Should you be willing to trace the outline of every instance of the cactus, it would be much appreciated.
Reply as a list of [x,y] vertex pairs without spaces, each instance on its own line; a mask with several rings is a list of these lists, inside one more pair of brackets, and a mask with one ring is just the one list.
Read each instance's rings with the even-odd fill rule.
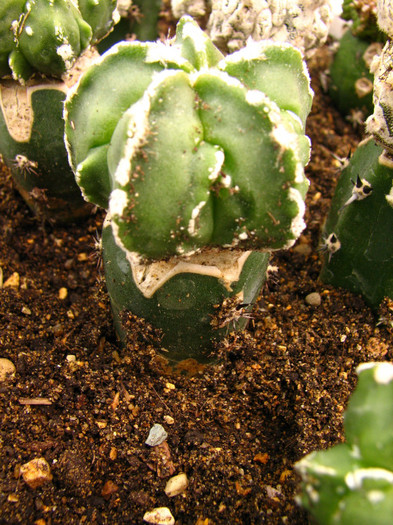
[[[324,237],[323,246],[325,250],[324,261],[320,277],[325,282],[363,295],[366,301],[376,309],[385,296],[393,297],[393,243],[389,232],[393,231],[393,210],[390,196],[393,177],[393,162],[385,155],[381,146],[376,144],[372,138],[368,138],[358,146],[348,165],[342,172],[339,179],[324,228]],[[336,243],[333,247],[330,242],[332,233],[336,236]]]
[[208,16],[207,31],[213,42],[225,53],[235,51],[245,46],[248,39],[261,40],[271,39],[281,42],[289,42],[300,49],[308,59],[326,40],[330,24],[338,3],[331,0],[253,0],[249,1],[239,0],[226,1],[218,0],[171,0],[172,9],[176,18],[186,14],[202,18]]
[[[289,45],[260,42],[225,58],[190,17],[183,17],[178,24],[175,38],[167,43],[131,42],[117,44],[83,75],[76,89],[67,98],[65,106],[66,138],[70,161],[85,199],[109,210],[112,233],[120,250],[118,261],[125,273],[125,262],[131,265],[136,287],[144,297],[154,297],[159,309],[158,288],[167,283],[173,307],[179,309],[199,286],[199,275],[203,273],[224,283],[219,302],[215,296],[212,304],[219,303],[239,279],[240,272],[251,250],[269,251],[292,245],[303,228],[304,197],[308,186],[303,169],[309,157],[309,140],[304,134],[305,121],[312,99],[308,76],[299,51]],[[177,275],[183,267],[184,272],[179,281],[177,299],[169,277]],[[211,331],[207,307],[204,330]],[[236,268],[230,277],[228,271],[229,258]],[[187,287],[184,282],[195,277],[195,282]],[[148,312],[139,311],[138,315],[149,319]],[[116,259],[111,247],[109,259]],[[265,268],[266,254],[261,254]]]
[[373,109],[373,68],[372,64],[374,57],[381,53],[386,37],[377,24],[377,8],[376,3],[363,0],[344,0],[341,18],[349,22],[349,28],[339,40],[337,49],[330,68],[330,74],[329,93],[336,106],[342,114],[355,119],[355,123],[364,122]]
[[386,525],[391,523],[393,513],[393,364],[386,362],[361,364],[357,369],[358,384],[349,401],[344,417],[345,443],[341,443],[327,450],[312,452],[294,465],[302,478],[302,491],[299,501],[310,513],[320,525],[351,525],[355,523],[359,525]]
[[[391,70],[393,49],[389,39],[380,58],[374,84],[374,114],[367,119],[367,131],[374,136],[360,143],[348,165],[341,173],[324,229],[324,246],[327,251],[321,273],[321,277],[323,281],[348,289],[356,293],[361,293],[369,304],[376,309],[385,297],[393,298],[393,244],[390,233],[393,229],[393,143],[391,139],[393,103],[392,91],[393,77]],[[390,4],[382,0],[379,4],[387,6],[387,14],[381,27],[388,27],[386,19],[393,25],[393,18]],[[335,241],[334,246],[330,243],[333,234]]]
[[[101,0],[97,3],[86,0],[80,0],[80,11],[73,0],[54,0],[50,2],[46,0],[5,0],[0,10],[0,73],[2,77],[9,75],[23,83],[29,79],[36,71],[46,75],[59,77],[66,71],[71,68],[76,59],[89,45],[109,32],[115,21],[112,16],[115,12],[115,0]],[[83,15],[87,17],[87,22]]]
[[339,111],[346,116],[350,116],[351,113],[360,112],[362,123],[372,111],[373,107],[373,74],[369,71],[373,57],[382,50],[382,45],[378,42],[369,41],[353,34],[350,28],[344,33],[339,42],[339,46],[334,56],[329,72],[329,94],[333,102]]
[[0,7],[0,74],[2,78],[0,86],[0,153],[3,160],[10,168],[17,187],[29,206],[38,214],[47,218],[63,221],[84,216],[92,208],[84,202],[69,165],[64,143],[63,105],[66,91],[88,61],[89,46],[110,31],[116,19],[116,0],[80,0],[79,4],[73,0],[4,0]]

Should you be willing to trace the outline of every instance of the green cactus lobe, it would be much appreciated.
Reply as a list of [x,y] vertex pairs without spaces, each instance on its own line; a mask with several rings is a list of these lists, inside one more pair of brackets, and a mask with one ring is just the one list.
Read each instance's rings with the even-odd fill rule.
[[351,397],[344,415],[344,424],[346,441],[327,450],[313,452],[298,462],[296,468],[303,478],[301,502],[321,525],[349,525],[356,524],[367,525],[371,523],[386,525],[392,520],[393,504],[393,364],[386,362],[380,363],[367,363],[359,366],[357,370],[359,377],[358,384]]
[[113,26],[117,21],[117,18],[113,16],[116,8],[116,0],[99,1],[95,0],[77,0],[78,6],[83,18],[91,28],[92,34],[91,44],[95,44],[105,37],[112,30]]
[[11,0],[7,2],[3,1],[0,5],[0,77],[1,77],[11,74],[10,66],[8,62],[10,53],[15,49],[14,36],[11,29],[13,22],[18,20],[23,9],[26,0]]
[[[299,117],[304,127],[306,118],[310,111],[312,102],[312,93],[309,86],[309,80],[307,74],[298,74],[304,68],[301,56],[293,47],[284,44],[280,46],[262,45],[257,43],[255,52],[257,57],[248,58],[247,48],[231,55],[222,61],[219,65],[220,69],[237,78],[249,89],[256,89],[264,93],[282,109],[292,112]],[[287,88],[292,85],[292,89]]]
[[[385,295],[393,299],[393,244],[390,233],[393,229],[393,209],[388,203],[386,196],[391,190],[393,178],[393,169],[379,161],[383,148],[370,139],[358,147],[349,164],[342,172],[332,201],[332,205],[324,229],[325,237],[334,231],[341,244],[340,249],[332,255],[326,254],[320,277],[323,281],[361,294],[372,307],[377,308]],[[352,193],[353,183],[358,176],[371,184],[373,191],[368,197],[345,206]]]

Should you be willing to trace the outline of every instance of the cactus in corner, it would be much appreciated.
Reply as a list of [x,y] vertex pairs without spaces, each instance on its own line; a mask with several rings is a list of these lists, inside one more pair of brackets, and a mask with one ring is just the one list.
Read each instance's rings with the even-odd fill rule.
[[109,31],[117,19],[115,0],[54,0],[4,0],[0,7],[0,130],[0,155],[11,170],[16,186],[30,207],[39,215],[60,221],[65,221],[85,216],[91,208],[84,202],[69,165],[64,143],[63,105],[66,91],[87,59],[79,57]]
[[344,415],[344,427],[346,441],[327,450],[315,451],[306,456],[295,465],[302,478],[302,492],[298,500],[310,513],[320,525],[368,525],[372,523],[378,525],[387,525],[392,522],[393,510],[393,364],[386,362],[361,364],[357,369],[358,384],[350,399]]
[[[169,321],[165,322],[163,345],[174,349],[183,347],[190,356],[205,346],[212,333],[211,320],[215,306],[235,293],[238,299],[237,306],[252,303],[263,281],[269,251],[292,245],[303,228],[304,198],[308,185],[303,169],[309,157],[309,141],[303,133],[312,98],[308,75],[299,52],[290,45],[259,42],[225,58],[190,17],[183,17],[178,24],[175,38],[167,43],[137,42],[120,43],[104,54],[100,62],[85,73],[65,103],[66,135],[70,161],[86,200],[108,209],[109,225],[103,239],[112,238],[104,246],[108,289],[116,312],[128,308],[148,320],[160,318],[163,309],[170,310],[176,325],[176,312],[182,312],[183,333],[165,334]],[[124,282],[126,272],[140,299],[126,299],[123,292],[114,290],[116,282]],[[257,276],[257,285],[244,273],[249,267]],[[117,263],[124,278],[110,276]],[[236,283],[244,283],[252,293],[238,289]]]
[[[393,51],[392,42],[388,40],[380,58],[374,81],[374,113],[367,120],[367,131],[374,136],[360,143],[348,165],[341,173],[324,229],[324,245],[326,253],[321,275],[323,281],[360,293],[373,308],[377,308],[385,296],[393,299],[393,242],[391,236],[393,229],[393,153],[392,128],[393,99],[392,94],[393,79],[392,66]],[[378,20],[382,29],[389,31],[389,20],[390,26],[389,38],[393,36],[393,12],[388,1],[380,1]],[[386,7],[386,11],[381,10],[382,5]],[[380,16],[384,16],[381,24]]]

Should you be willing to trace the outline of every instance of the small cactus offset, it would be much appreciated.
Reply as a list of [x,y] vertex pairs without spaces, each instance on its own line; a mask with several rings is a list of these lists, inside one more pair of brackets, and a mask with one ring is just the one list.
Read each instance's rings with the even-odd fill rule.
[[299,501],[310,513],[319,525],[371,525],[387,525],[392,522],[393,510],[393,364],[386,362],[361,364],[357,369],[358,384],[350,399],[344,417],[345,442],[326,450],[313,452],[299,461],[295,466],[302,478],[302,491]]
[[26,82],[36,71],[46,75],[59,77],[68,70],[87,47],[105,36],[111,29],[117,20],[116,0],[102,0],[98,1],[86,0],[50,0],[3,0],[0,10],[0,77],[11,76],[22,83]]
[[[175,38],[165,43],[137,42],[120,43],[103,55],[100,61],[86,72],[65,102],[66,139],[70,162],[86,200],[108,209],[108,219],[103,238],[107,282],[115,316],[125,308],[168,332],[163,341],[165,348],[205,347],[213,332],[211,323],[224,299],[236,295],[233,301],[235,312],[241,313],[250,308],[262,285],[270,250],[292,246],[303,228],[304,198],[308,185],[303,166],[308,162],[310,143],[303,130],[312,99],[308,76],[300,52],[290,45],[267,42],[252,43],[244,49],[225,58],[193,20],[188,15],[179,21]],[[239,314],[224,329],[244,324]],[[220,316],[216,326],[225,325]]]

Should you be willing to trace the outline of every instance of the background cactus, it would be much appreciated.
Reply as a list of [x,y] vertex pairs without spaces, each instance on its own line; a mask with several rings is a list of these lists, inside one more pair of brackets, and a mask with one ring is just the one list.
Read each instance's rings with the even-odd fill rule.
[[346,442],[337,445],[328,450],[312,452],[297,463],[296,468],[303,478],[302,491],[299,501],[321,525],[351,525],[355,523],[361,525],[377,524],[384,525],[390,523],[393,511],[393,365],[387,362],[362,364],[356,369],[359,377],[357,386],[351,397],[344,415],[344,426]]
[[330,22],[337,11],[338,2],[330,0],[263,0],[235,0],[223,2],[222,0],[171,0],[172,8],[175,18],[187,14],[203,19],[208,17],[207,26],[207,31],[213,42],[225,53],[235,51],[245,46],[249,36],[256,41],[270,39],[281,42],[289,42],[299,48],[307,58],[327,40]]
[[386,36],[380,30],[377,24],[377,9],[376,2],[372,2],[360,0],[344,0],[341,17],[348,22],[348,28],[339,41],[330,69],[329,93],[336,106],[343,115],[359,114],[355,119],[364,121],[373,112],[373,74],[370,70],[373,58],[382,51],[383,44],[386,40]]
[[[393,173],[393,162],[383,153],[383,149],[370,138],[358,146],[348,165],[341,173],[324,228],[323,240],[325,251],[323,267],[321,273],[321,279],[325,282],[362,294],[370,305],[376,309],[385,296],[393,297],[393,243],[389,232],[393,231],[393,210],[389,197],[392,185]],[[339,242],[333,250],[328,240],[333,233]],[[366,193],[361,189],[369,187]]]
[[[371,137],[360,144],[348,165],[341,173],[324,229],[324,246],[327,251],[321,273],[322,280],[363,295],[369,304],[376,309],[385,296],[393,298],[393,246],[390,233],[393,229],[393,143],[391,139],[393,104],[392,90],[393,78],[391,65],[393,56],[391,43],[389,39],[380,58],[374,84],[374,97],[375,107],[374,114],[367,119],[367,132],[372,133],[378,144]],[[391,6],[387,4],[385,17],[393,23]],[[333,234],[336,241],[332,251],[331,239]],[[388,27],[385,21],[383,27]]]
[[36,72],[58,77],[71,68],[76,59],[90,44],[95,42],[109,32],[116,19],[115,0],[102,0],[95,2],[88,0],[81,0],[79,8],[74,0],[54,0],[50,2],[46,0],[5,0],[0,8],[0,76],[12,75],[14,79],[24,82]]
[[172,271],[182,257],[191,264],[193,255],[205,254],[205,258],[194,274],[190,266],[185,271],[190,275],[211,272],[217,248],[236,252],[236,265],[244,252],[257,249],[266,251],[291,246],[303,229],[304,198],[308,185],[303,168],[309,157],[309,141],[304,134],[305,120],[310,109],[312,97],[308,76],[299,51],[289,45],[260,42],[225,58],[191,18],[185,16],[179,22],[175,39],[167,43],[131,42],[117,45],[104,55],[99,63],[88,70],[65,103],[66,135],[71,164],[86,199],[108,209],[115,241],[132,267],[136,285],[148,296],[149,278],[155,280],[148,263],[169,259],[169,266],[159,272]]
[[90,208],[84,202],[69,165],[64,143],[63,105],[66,92],[89,61],[87,48],[110,31],[116,18],[116,0],[81,0],[78,4],[72,0],[4,0],[0,7],[0,108],[0,153],[4,162],[10,168],[17,187],[30,207],[37,213],[51,219],[63,221],[85,215]]

